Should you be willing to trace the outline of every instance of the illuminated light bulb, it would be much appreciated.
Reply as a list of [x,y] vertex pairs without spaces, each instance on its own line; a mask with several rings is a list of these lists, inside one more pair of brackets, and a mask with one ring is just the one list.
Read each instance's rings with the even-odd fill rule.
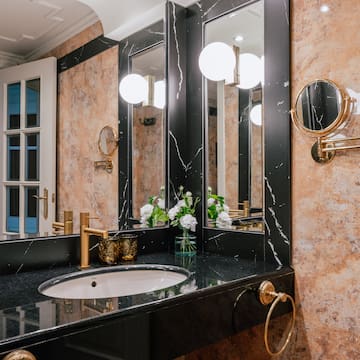
[[255,125],[260,126],[262,125],[262,105],[258,104],[260,105],[256,105],[251,109],[250,114],[250,118],[251,122]]
[[328,5],[324,4],[320,6],[320,11],[324,13],[328,12],[330,9]]
[[214,42],[207,45],[201,52],[199,58],[199,67],[202,73],[207,79],[215,81],[219,81],[223,80],[229,76],[229,74],[233,72],[235,65],[236,61],[234,52],[232,48],[228,45],[222,42]]
[[156,81],[154,85],[154,106],[159,109],[163,109],[165,107],[166,99],[166,87],[165,80],[159,80],[161,81]]
[[147,97],[148,90],[148,86],[147,82],[144,77],[138,74],[129,74],[122,79],[119,86],[119,92],[122,98],[127,102],[131,104],[137,104],[143,102]]
[[256,86],[260,82],[264,72],[262,63],[259,57],[253,54],[249,53],[245,53],[240,55],[239,64],[240,84],[236,86],[242,89],[250,89]]

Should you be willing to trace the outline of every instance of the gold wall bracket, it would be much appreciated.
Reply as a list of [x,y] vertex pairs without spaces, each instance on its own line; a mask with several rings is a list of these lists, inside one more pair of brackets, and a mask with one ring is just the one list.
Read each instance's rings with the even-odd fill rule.
[[[273,284],[269,281],[263,281],[260,285],[258,290],[258,294],[260,302],[265,306],[272,303],[267,315],[265,324],[264,335],[264,341],[266,349],[269,355],[273,356],[282,354],[286,348],[290,341],[294,328],[295,324],[296,314],[295,302],[293,298],[289,295],[285,293],[280,292],[276,292]],[[288,299],[291,303],[292,307],[292,316],[290,328],[288,334],[284,343],[281,348],[277,352],[273,352],[270,348],[268,339],[269,327],[270,320],[273,312],[275,308],[279,302],[286,302]]]
[[101,168],[108,172],[108,173],[112,173],[113,167],[113,162],[111,158],[107,158],[106,160],[95,161],[94,164],[95,168]]
[[360,148],[360,137],[350,137],[348,138],[340,138],[336,139],[326,138],[318,138],[316,142],[312,147],[311,152],[312,157],[316,162],[321,163],[327,163],[335,157],[336,151],[340,150],[344,150],[355,149]]

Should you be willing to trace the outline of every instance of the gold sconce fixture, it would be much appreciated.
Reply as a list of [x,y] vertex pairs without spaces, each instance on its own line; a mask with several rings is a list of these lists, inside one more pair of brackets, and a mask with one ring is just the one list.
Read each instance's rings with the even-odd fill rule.
[[112,155],[115,151],[118,145],[118,138],[115,129],[110,126],[106,126],[101,129],[99,135],[98,144],[98,148],[100,152],[105,158],[104,160],[96,161],[94,162],[95,168],[102,168],[109,173],[111,173],[113,169],[113,162],[111,158]]
[[296,99],[295,108],[291,110],[292,119],[297,129],[306,134],[317,138],[311,150],[312,159],[319,163],[327,163],[333,159],[337,151],[351,149],[360,148],[360,137],[341,137],[337,134],[345,126],[346,121],[350,119],[356,100],[350,97],[347,92],[332,81],[324,79],[319,79],[305,85],[300,91]]
[[[285,293],[280,292],[276,292],[273,284],[269,281],[264,281],[259,285],[258,293],[259,299],[262,305],[266,306],[271,304],[270,308],[267,315],[265,324],[264,337],[265,346],[267,351],[271,356],[280,355],[285,349],[289,343],[294,329],[296,316],[296,311],[295,302],[293,298],[289,295]],[[292,307],[292,316],[290,328],[288,334],[284,343],[282,347],[277,352],[273,352],[270,348],[268,339],[269,325],[272,314],[275,308],[279,302],[286,302],[289,300]]]

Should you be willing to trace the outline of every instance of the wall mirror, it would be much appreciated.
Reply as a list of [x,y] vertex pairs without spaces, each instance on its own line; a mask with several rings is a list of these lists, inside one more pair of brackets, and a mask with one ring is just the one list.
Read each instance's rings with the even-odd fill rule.
[[[233,10],[225,15],[204,24],[204,32],[205,36],[204,47],[211,44],[220,43],[228,45],[236,57],[235,72],[231,69],[229,78],[217,81],[205,79],[205,115],[207,148],[206,153],[206,175],[208,191],[208,213],[207,226],[237,230],[263,232],[263,170],[264,166],[263,151],[263,81],[264,67],[263,63],[264,53],[264,1],[256,1]],[[219,219],[219,211],[213,211],[216,207],[228,214]],[[259,64],[257,69],[252,67],[255,63]],[[221,207],[222,197],[226,205]]]
[[334,158],[336,150],[344,150],[359,147],[354,141],[358,141],[359,137],[347,138],[342,136],[338,138],[334,137],[344,126],[349,119],[351,114],[354,101],[345,90],[332,81],[325,79],[318,79],[307,84],[302,88],[297,96],[295,104],[295,108],[291,110],[291,116],[296,127],[305,134],[310,136],[317,137],[317,140],[312,147],[311,154],[315,161],[321,163],[326,163]]
[[[166,201],[166,133],[166,56],[164,34],[164,22],[160,21],[120,42],[120,132],[126,132],[131,135],[128,139],[128,147],[132,150],[127,160],[120,153],[120,188],[119,193],[125,195],[120,197],[120,228],[144,228],[164,226],[164,221],[153,222],[149,221],[152,207],[157,205],[164,208]],[[128,214],[122,210],[127,208],[128,203]],[[127,161],[127,168],[122,167]],[[123,146],[127,142],[120,142]],[[128,176],[123,175],[127,172]]]

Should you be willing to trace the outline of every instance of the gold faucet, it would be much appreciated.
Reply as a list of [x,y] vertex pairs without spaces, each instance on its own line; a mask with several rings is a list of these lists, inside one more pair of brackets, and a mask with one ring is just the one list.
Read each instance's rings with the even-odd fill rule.
[[71,234],[73,234],[73,211],[69,210],[65,210],[64,213],[64,222],[54,222],[52,223],[52,227],[55,231],[63,228],[65,236],[66,235]]
[[249,217],[250,215],[250,205],[249,200],[245,200],[241,203],[238,204],[243,206],[243,216],[245,217]]
[[108,230],[102,230],[91,228],[89,226],[89,221],[90,219],[89,212],[80,212],[80,236],[81,250],[80,269],[85,269],[90,267],[89,252],[89,235],[96,235],[101,237],[105,240],[108,239]]

